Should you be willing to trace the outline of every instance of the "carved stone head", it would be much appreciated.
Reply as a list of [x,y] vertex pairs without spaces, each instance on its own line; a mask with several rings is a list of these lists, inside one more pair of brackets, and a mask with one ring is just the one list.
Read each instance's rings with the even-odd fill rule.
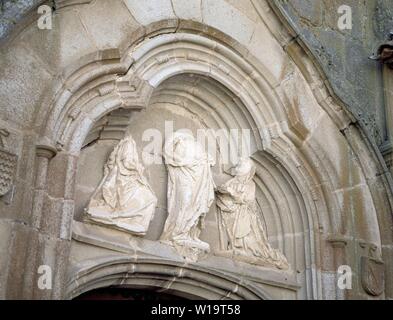
[[234,169],[234,172],[235,176],[240,177],[247,177],[248,179],[252,179],[255,174],[255,167],[254,163],[251,158],[245,158],[241,157],[239,162]]

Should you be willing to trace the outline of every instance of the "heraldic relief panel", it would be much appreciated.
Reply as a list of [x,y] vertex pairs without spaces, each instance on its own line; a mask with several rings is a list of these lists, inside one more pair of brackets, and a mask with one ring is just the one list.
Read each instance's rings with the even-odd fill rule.
[[[256,204],[255,184],[253,180],[255,173],[255,166],[251,158],[241,158],[234,170],[235,176],[218,188],[213,179],[212,168],[214,161],[192,135],[178,131],[165,141],[163,156],[168,173],[167,200],[168,215],[159,241],[173,249],[188,262],[195,262],[209,255],[212,251],[209,244],[200,239],[206,215],[213,204],[216,204],[218,213],[217,230],[220,239],[219,250],[215,250],[214,255],[220,256],[254,265],[283,270],[287,270],[289,265],[284,255],[269,245]],[[139,158],[135,141],[129,134],[114,148],[104,168],[104,177],[93,194],[85,211],[84,221],[120,230],[137,237],[145,236],[155,213],[157,198],[144,175],[144,168]]]
[[7,204],[10,200],[8,199],[13,197],[7,197],[12,193],[14,180],[16,172],[17,166],[18,157],[14,154],[9,151],[6,147],[5,138],[11,134],[7,130],[3,129],[0,129],[0,196]]

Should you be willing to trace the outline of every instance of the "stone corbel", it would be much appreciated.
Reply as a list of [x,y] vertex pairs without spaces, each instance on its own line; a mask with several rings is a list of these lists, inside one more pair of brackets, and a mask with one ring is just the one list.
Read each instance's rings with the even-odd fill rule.
[[393,31],[390,32],[390,33],[387,41],[378,47],[377,54],[376,54],[370,57],[370,59],[379,61],[384,64],[388,66],[389,68],[393,70]]
[[57,150],[55,147],[48,145],[37,145],[36,148],[36,153],[37,157],[41,158],[45,158],[49,160],[56,156],[57,152]]
[[339,248],[341,249],[346,247],[348,243],[348,241],[344,236],[336,235],[328,238],[328,242],[330,243],[333,248]]
[[375,244],[373,243],[363,242],[359,242],[359,246],[363,249],[364,249],[365,254],[370,257],[377,260],[381,260],[380,255],[379,247]]

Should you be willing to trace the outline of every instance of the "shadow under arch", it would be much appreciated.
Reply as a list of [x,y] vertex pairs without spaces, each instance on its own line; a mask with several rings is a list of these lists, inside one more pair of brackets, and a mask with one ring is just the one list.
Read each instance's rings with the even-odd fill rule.
[[150,258],[134,258],[114,255],[92,261],[86,261],[81,265],[73,265],[65,290],[65,299],[73,299],[84,293],[101,288],[112,287],[155,290],[188,299],[219,300],[223,299],[234,300],[271,300],[271,298],[264,290],[245,280],[217,270],[208,269],[200,265],[192,264],[183,264],[179,262]]

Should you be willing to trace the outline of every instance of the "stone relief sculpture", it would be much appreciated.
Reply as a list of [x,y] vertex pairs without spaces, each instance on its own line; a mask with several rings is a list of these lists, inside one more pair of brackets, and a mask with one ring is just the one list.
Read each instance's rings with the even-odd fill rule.
[[204,152],[202,146],[195,141],[193,136],[182,132],[177,132],[165,143],[164,152],[164,156],[168,171],[168,216],[161,239],[163,242],[175,247],[178,252],[189,261],[196,261],[201,255],[210,251],[210,245],[198,239],[203,226],[204,218],[213,202],[214,198],[214,190],[215,186],[212,178],[211,167],[214,163],[210,156]]
[[145,235],[148,229],[150,222],[153,218],[157,202],[157,199],[154,193],[143,174],[144,169],[142,165],[139,161],[135,142],[131,136],[126,136],[115,148],[111,154],[108,161],[105,166],[104,177],[92,197],[86,212],[86,219],[100,224],[109,225],[119,229],[124,230],[139,236]]
[[282,269],[288,269],[289,265],[283,254],[272,248],[268,242],[261,222],[256,210],[255,189],[255,183],[252,181],[255,174],[255,166],[251,159],[241,159],[235,170],[235,177],[217,189],[218,222],[220,234],[220,244],[221,250],[218,254],[238,260],[257,265]]
[[[5,129],[0,129],[0,197],[6,196],[8,194],[13,193],[13,188],[14,180],[17,168],[18,156],[12,153],[8,150],[6,150],[5,138],[10,135],[9,131]],[[6,203],[10,204],[7,199]]]

